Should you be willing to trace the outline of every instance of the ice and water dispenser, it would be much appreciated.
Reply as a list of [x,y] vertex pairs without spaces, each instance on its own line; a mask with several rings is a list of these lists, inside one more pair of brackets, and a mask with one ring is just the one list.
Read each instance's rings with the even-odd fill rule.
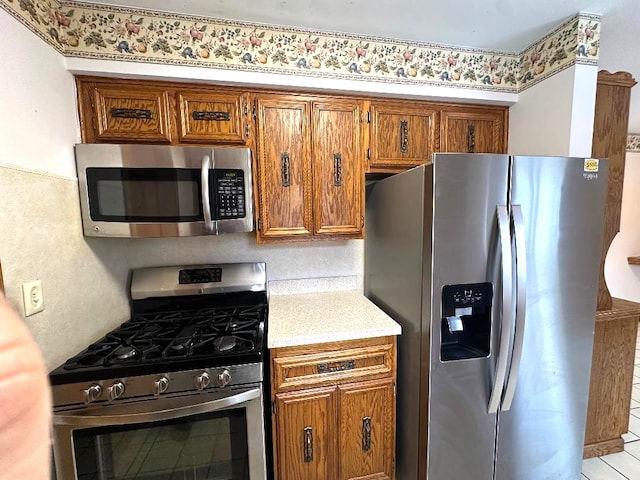
[[486,357],[490,355],[492,305],[493,289],[491,283],[475,283],[469,284],[445,285],[442,290],[442,307],[441,346],[440,357],[442,361],[450,361]]

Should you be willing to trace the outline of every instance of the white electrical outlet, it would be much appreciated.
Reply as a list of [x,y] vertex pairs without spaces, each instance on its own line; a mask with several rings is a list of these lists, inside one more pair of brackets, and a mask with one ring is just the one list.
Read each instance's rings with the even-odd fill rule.
[[27,282],[22,285],[24,309],[25,311],[25,316],[30,316],[36,313],[38,313],[44,310],[44,301],[41,280],[34,280],[36,281]]

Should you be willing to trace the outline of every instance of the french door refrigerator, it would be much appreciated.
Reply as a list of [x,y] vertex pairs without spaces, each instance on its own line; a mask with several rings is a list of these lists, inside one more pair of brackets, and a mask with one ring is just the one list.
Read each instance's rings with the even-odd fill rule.
[[576,480],[580,478],[594,330],[599,265],[601,251],[608,166],[607,160],[474,154],[435,154],[430,163],[367,185],[366,203],[365,295],[401,324],[403,333],[398,340],[397,420],[396,479],[400,480]]

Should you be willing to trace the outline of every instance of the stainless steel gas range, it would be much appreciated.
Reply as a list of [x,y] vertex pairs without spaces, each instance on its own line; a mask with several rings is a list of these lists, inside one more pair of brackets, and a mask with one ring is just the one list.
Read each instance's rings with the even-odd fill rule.
[[131,278],[131,318],[50,373],[54,406],[54,459],[58,480],[166,480],[179,479],[206,480],[262,480],[266,478],[264,395],[264,357],[266,353],[266,324],[268,305],[265,264],[261,263],[230,264],[164,267],[133,270]]

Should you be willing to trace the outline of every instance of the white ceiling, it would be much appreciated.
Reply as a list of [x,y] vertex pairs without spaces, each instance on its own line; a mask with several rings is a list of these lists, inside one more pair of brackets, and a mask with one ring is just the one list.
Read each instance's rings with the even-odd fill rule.
[[[249,1],[227,0],[94,0],[83,0],[94,3],[126,6],[192,15],[303,28],[322,31],[339,32],[421,42],[513,52],[519,52],[579,12],[602,15],[602,25],[599,68],[613,72],[624,70],[640,81],[640,54],[633,50],[638,42],[636,35],[640,34],[640,5],[637,0],[376,0],[253,0]],[[640,85],[633,88],[628,131],[640,133]]]

